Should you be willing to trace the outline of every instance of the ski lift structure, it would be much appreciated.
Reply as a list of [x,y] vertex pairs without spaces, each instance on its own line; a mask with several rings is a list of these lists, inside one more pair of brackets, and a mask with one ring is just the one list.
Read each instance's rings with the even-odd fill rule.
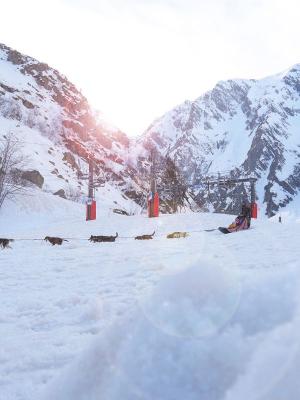
[[[243,183],[250,183],[250,197],[251,217],[256,219],[258,215],[258,209],[256,201],[256,190],[255,186],[257,181],[257,177],[249,176],[235,177],[232,171],[226,171],[222,173],[220,172],[214,174],[208,175],[204,177],[200,180],[200,185],[188,185],[188,187],[194,189],[202,187],[207,184],[207,188],[208,194],[211,187],[216,185],[221,188],[230,189],[234,188],[237,185]],[[155,162],[154,150],[152,150],[150,154],[150,192],[147,200],[148,210],[148,218],[159,217],[159,197],[156,179],[155,177],[156,173]],[[169,191],[168,189],[164,187],[163,192]]]
[[100,178],[94,179],[94,158],[91,156],[89,156],[88,161],[88,173],[83,173],[82,171],[78,171],[78,178],[84,180],[88,180],[88,192],[86,204],[86,221],[92,220],[96,220],[96,209],[95,190],[96,188],[105,186],[104,185],[104,179]]
[[155,175],[155,159],[154,152],[152,149],[150,159],[151,166],[150,169],[150,194],[149,192],[147,203],[148,207],[148,217],[151,218],[155,217],[159,217],[159,197],[157,189],[157,185]]
[[217,175],[212,175],[204,177],[200,182],[207,185],[208,194],[211,186],[212,187],[216,185],[223,188],[227,189],[231,189],[238,184],[243,183],[250,183],[250,199],[251,213],[251,217],[256,219],[258,215],[258,209],[256,201],[256,190],[255,186],[257,178],[251,176],[237,177],[219,173],[215,174]]

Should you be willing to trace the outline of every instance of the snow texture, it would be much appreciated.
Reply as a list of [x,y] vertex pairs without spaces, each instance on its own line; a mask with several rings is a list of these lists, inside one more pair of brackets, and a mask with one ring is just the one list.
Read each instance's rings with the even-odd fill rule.
[[[300,293],[299,255],[300,226],[296,216],[287,213],[282,215],[283,223],[279,224],[277,218],[254,221],[250,230],[229,235],[199,231],[230,223],[232,217],[218,214],[191,214],[165,215],[156,219],[148,219],[144,215],[128,217],[112,214],[104,204],[98,221],[85,222],[85,207],[41,192],[27,201],[23,199],[17,204],[7,204],[0,212],[0,236],[24,239],[54,235],[69,238],[62,246],[53,247],[43,241],[14,241],[11,249],[0,251],[1,296],[0,313],[0,398],[4,400],[134,400],[138,399],[189,400],[268,400],[281,399],[298,400],[300,396],[298,373],[300,365],[299,341]],[[86,240],[91,234],[113,234],[117,231],[120,237],[115,243],[93,244]],[[165,235],[174,231],[190,231],[190,236],[185,239],[166,239]],[[141,242],[129,237],[154,231],[154,240]]]

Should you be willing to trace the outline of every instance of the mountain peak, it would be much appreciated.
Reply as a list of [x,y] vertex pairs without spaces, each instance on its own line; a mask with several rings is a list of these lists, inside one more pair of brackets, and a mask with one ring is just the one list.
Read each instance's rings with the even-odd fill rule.
[[[295,64],[284,72],[259,80],[236,79],[218,82],[212,90],[199,97],[196,101],[178,106],[154,123],[144,136],[145,142],[151,140],[160,144],[159,149],[162,155],[168,150],[176,164],[189,181],[199,182],[204,175],[218,171],[232,173],[236,176],[250,175],[258,177],[257,193],[260,204],[267,215],[271,215],[292,201],[300,190],[300,141],[298,131],[298,121],[300,117],[300,64]],[[240,199],[246,196],[245,188],[241,186],[235,190],[217,191],[211,197],[214,209],[232,211],[236,208]],[[208,210],[211,206],[205,191],[199,194],[199,200]]]

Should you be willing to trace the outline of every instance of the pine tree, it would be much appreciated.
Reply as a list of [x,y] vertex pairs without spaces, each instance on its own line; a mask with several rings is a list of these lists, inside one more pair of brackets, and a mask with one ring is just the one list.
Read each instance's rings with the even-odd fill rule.
[[179,208],[183,207],[187,198],[186,194],[188,188],[185,180],[179,170],[176,166],[174,162],[170,157],[166,157],[162,163],[162,167],[159,186],[161,187],[160,194],[161,200],[165,203],[166,211],[171,212],[177,212]]

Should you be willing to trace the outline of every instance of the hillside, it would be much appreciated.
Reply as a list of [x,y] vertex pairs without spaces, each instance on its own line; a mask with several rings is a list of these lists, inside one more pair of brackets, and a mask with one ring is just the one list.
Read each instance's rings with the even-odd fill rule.
[[[213,89],[193,101],[186,101],[158,119],[138,138],[131,138],[107,122],[99,112],[94,110],[82,94],[67,78],[51,67],[0,44],[0,141],[10,133],[21,143],[23,155],[28,156],[28,176],[40,189],[51,194],[57,193],[66,198],[84,201],[87,191],[87,182],[81,179],[78,172],[87,172],[87,159],[94,159],[96,179],[102,183],[95,197],[111,199],[111,206],[137,210],[144,205],[149,188],[150,153],[154,154],[156,165],[155,172],[161,199],[161,212],[170,212],[184,208],[196,210],[238,213],[243,200],[249,199],[249,187],[245,184],[232,187],[216,186],[208,188],[203,182],[203,178],[220,172],[235,177],[253,176],[257,178],[257,201],[262,213],[270,217],[287,208],[292,210],[299,203],[300,173],[300,142],[298,128],[300,121],[300,65],[296,65],[282,73],[259,80],[232,80],[219,82]],[[112,199],[109,192],[113,192],[121,201]],[[175,167],[178,172],[178,177],[171,173]],[[178,181],[182,188],[177,190]]]
[[39,179],[33,179],[34,184],[44,191],[51,193],[58,192],[67,198],[84,197],[87,193],[86,182],[78,178],[78,171],[87,172],[87,161],[90,156],[94,160],[96,176],[107,187],[99,189],[100,195],[110,190],[116,191],[126,200],[126,192],[133,193],[141,192],[141,188],[134,174],[127,165],[130,141],[126,134],[109,124],[100,113],[94,110],[82,94],[67,78],[51,67],[32,58],[24,55],[0,43],[0,138],[2,142],[9,133],[20,143],[24,156],[28,156],[28,171],[35,171]]
[[[204,176],[224,172],[235,177],[251,175],[258,178],[257,193],[259,204],[265,214],[271,216],[297,198],[300,186],[300,65],[296,65],[279,74],[259,80],[232,80],[219,82],[213,89],[193,101],[186,101],[156,120],[139,139],[140,146],[154,149],[162,156],[170,156],[191,185],[199,184]],[[228,212],[237,211],[242,199],[246,197],[247,188],[241,186],[233,188],[214,188],[208,196],[207,187],[197,191],[199,202],[207,209],[224,210]]]

